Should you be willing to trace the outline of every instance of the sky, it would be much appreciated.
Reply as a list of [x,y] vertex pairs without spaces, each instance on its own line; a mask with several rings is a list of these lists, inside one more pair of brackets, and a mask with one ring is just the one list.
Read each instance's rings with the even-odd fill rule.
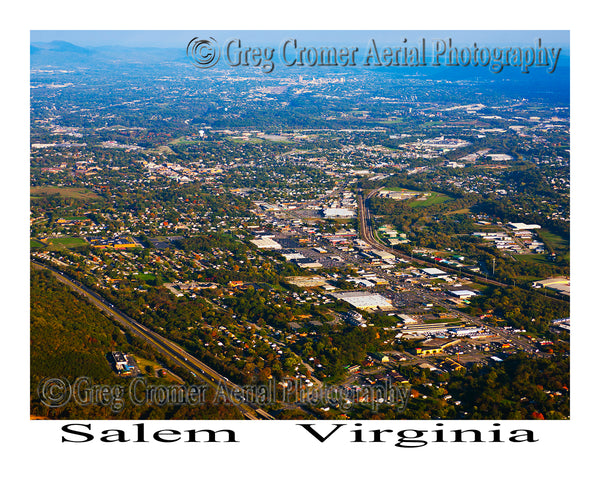
[[327,42],[332,45],[358,41],[362,43],[372,37],[382,42],[396,43],[405,38],[411,41],[421,39],[451,38],[457,42],[467,44],[474,43],[501,46],[519,45],[532,47],[537,38],[541,38],[544,45],[550,46],[557,45],[565,47],[569,45],[569,30],[513,30],[509,31],[497,30],[455,30],[451,31],[417,30],[401,30],[397,31],[381,30],[361,30],[355,31],[333,30],[322,31],[312,30],[265,30],[261,31],[243,30],[234,31],[230,30],[152,30],[30,30],[30,42],[66,41],[84,47],[112,46],[177,48],[186,45],[194,37],[206,37],[213,36],[222,39],[242,36],[263,44],[279,43],[291,36],[307,42]]

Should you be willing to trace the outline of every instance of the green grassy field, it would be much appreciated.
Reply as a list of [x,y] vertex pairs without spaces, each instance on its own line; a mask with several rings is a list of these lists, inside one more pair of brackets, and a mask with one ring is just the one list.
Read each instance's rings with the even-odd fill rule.
[[49,245],[50,243],[51,248],[57,249],[64,248],[72,248],[87,245],[87,243],[84,239],[76,237],[62,237],[60,238],[54,238],[49,240]]
[[414,200],[409,203],[409,206],[414,207],[425,207],[437,204],[446,202],[452,200],[452,198],[444,194],[436,192],[429,192],[430,194],[426,200]]
[[406,120],[401,118],[395,118],[393,119],[388,119],[380,120],[376,123],[385,124],[397,124],[406,123]]
[[34,239],[30,239],[30,248],[39,248],[44,247],[44,244]]
[[188,140],[183,136],[179,137],[168,143],[168,145],[190,145],[199,143],[199,141],[189,140]]
[[514,279],[521,282],[529,282],[527,283],[533,282],[537,280],[539,280],[539,276],[526,276],[520,275],[522,276],[515,276]]
[[[397,192],[402,192],[408,194],[412,194],[422,196],[427,194],[427,198],[424,200],[419,200],[411,199],[409,205],[411,207],[425,207],[441,203],[447,202],[453,199],[447,195],[441,193],[435,192],[423,192],[415,191],[399,187],[385,187],[384,189],[388,191]],[[464,213],[461,211],[456,211],[455,213]],[[465,214],[469,211],[467,208],[466,210]]]
[[546,265],[552,265],[553,263],[547,259],[546,254],[513,254],[514,258],[521,262],[526,263],[532,263]]
[[140,369],[143,374],[147,375],[146,367],[149,366],[153,372],[150,376],[156,376],[157,371],[163,368],[159,363],[155,361],[149,360],[138,355],[133,355]]
[[63,216],[65,217],[60,217],[63,218],[65,220],[87,220],[87,217],[83,216]]
[[227,137],[228,140],[235,143],[252,143],[256,144],[261,143],[264,141],[260,138],[253,137],[243,138]]
[[444,213],[444,215],[465,214],[470,214],[472,213],[470,209],[468,208],[464,208],[462,209],[456,210]]
[[549,248],[553,250],[558,254],[564,254],[569,252],[569,240],[562,237],[558,235],[552,233],[544,229],[540,229],[536,231],[542,240]]
[[152,149],[148,149],[146,152],[149,154],[158,154],[171,155],[175,155],[175,152],[167,145],[162,145]]
[[135,278],[145,281],[151,280],[155,280],[156,276],[151,274],[145,274],[141,273],[133,276],[135,276]]
[[100,199],[101,197],[87,189],[81,188],[63,187],[42,186],[38,187],[30,187],[30,194],[32,198],[37,197],[44,196],[57,195],[62,197],[86,200],[93,200]]

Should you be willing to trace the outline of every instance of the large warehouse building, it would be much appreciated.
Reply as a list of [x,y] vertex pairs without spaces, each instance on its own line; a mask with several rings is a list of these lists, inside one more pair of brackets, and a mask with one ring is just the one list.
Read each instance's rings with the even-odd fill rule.
[[369,292],[345,292],[341,293],[331,294],[336,298],[347,302],[357,309],[370,310],[380,309],[381,310],[390,310],[394,308],[391,301],[379,294],[373,294]]
[[326,218],[351,218],[356,216],[356,212],[345,208],[323,208],[323,216]]
[[274,249],[278,250],[282,248],[280,244],[273,240],[272,236],[265,236],[251,240],[254,245],[260,249]]

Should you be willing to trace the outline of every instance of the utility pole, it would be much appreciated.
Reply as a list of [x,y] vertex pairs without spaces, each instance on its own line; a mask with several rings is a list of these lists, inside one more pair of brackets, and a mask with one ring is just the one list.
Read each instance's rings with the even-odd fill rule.
[[495,256],[493,259],[493,265],[492,274],[494,277],[495,273]]

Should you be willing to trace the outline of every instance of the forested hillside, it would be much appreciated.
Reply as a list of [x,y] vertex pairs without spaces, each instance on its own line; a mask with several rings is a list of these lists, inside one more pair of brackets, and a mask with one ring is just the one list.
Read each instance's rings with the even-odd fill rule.
[[[124,331],[98,310],[57,280],[47,271],[31,269],[31,321],[30,353],[31,363],[30,376],[31,416],[61,419],[108,419],[112,418],[137,419],[201,418],[205,419],[238,418],[236,411],[228,406],[207,404],[199,406],[177,405],[173,406],[135,405],[129,400],[128,389],[131,378],[121,377],[113,371],[107,357],[111,351],[119,350],[165,364],[143,342]],[[117,411],[109,404],[100,406],[98,401],[91,405],[81,405],[82,402],[70,401],[63,407],[47,407],[41,401],[38,391],[39,384],[49,378],[65,379],[71,386],[80,377],[88,377],[93,385],[122,386],[125,400],[122,409]],[[147,379],[149,383],[167,382],[160,378]],[[170,366],[179,375],[185,374]],[[206,399],[215,398],[207,392]]]

